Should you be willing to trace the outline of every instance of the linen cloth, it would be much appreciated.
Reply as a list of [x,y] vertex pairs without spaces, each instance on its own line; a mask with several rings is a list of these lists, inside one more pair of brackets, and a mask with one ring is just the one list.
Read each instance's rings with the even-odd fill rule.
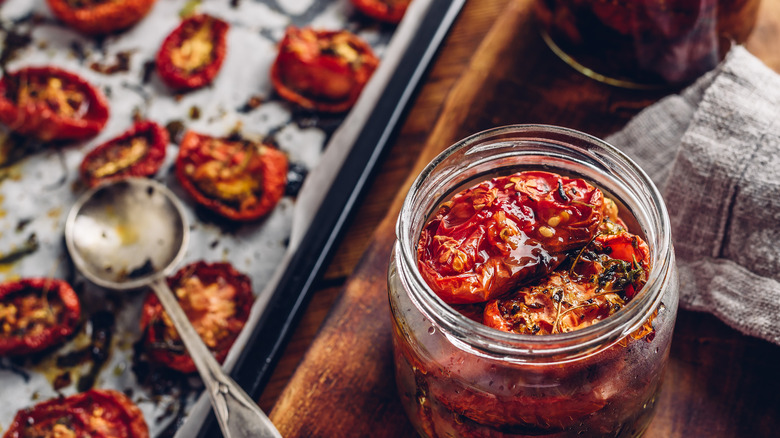
[[683,308],[709,312],[739,331],[780,345],[780,77],[741,46],[732,49],[720,66],[677,95],[670,96],[647,108],[630,121],[623,130],[609,137],[607,141],[624,151],[646,171],[660,189],[670,214],[673,239],[680,276],[680,303]]

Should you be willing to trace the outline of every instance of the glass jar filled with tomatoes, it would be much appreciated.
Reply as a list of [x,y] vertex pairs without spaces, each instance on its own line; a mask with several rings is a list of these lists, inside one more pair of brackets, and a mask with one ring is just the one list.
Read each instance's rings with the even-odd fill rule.
[[460,141],[435,158],[417,178],[405,200],[397,225],[397,238],[388,273],[389,298],[394,322],[393,338],[397,387],[402,404],[416,429],[425,437],[567,437],[633,437],[641,434],[650,421],[669,351],[677,307],[679,289],[668,215],[659,192],[645,173],[617,149],[594,137],[564,128],[536,125],[516,125],[488,130]]
[[715,67],[732,45],[744,42],[754,27],[760,0],[535,0],[535,12],[545,41],[562,59],[586,75],[614,85],[633,87],[676,85],[688,83]]

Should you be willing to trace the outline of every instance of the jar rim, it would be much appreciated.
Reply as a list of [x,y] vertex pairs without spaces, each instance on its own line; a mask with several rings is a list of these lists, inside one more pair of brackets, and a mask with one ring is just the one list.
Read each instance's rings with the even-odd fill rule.
[[[493,128],[473,134],[453,144],[432,160],[415,179],[404,201],[396,226],[397,239],[395,254],[400,276],[410,294],[412,301],[442,332],[464,348],[488,355],[514,356],[525,362],[528,355],[541,358],[569,358],[590,353],[593,349],[608,346],[635,331],[647,320],[648,316],[660,303],[665,285],[672,281],[670,273],[674,258],[669,217],[660,192],[646,173],[623,152],[601,139],[573,129],[551,125],[531,124],[519,124]],[[643,187],[641,193],[652,208],[651,214],[657,233],[651,247],[651,270],[646,283],[636,296],[618,312],[593,325],[569,332],[544,335],[517,334],[494,329],[466,317],[447,304],[430,288],[417,267],[416,245],[419,238],[409,225],[420,210],[415,208],[421,192],[429,184],[438,167],[453,155],[473,147],[508,141],[531,141],[554,140],[572,148],[575,141],[600,149],[605,155],[631,174]],[[640,191],[635,186],[626,189]]]

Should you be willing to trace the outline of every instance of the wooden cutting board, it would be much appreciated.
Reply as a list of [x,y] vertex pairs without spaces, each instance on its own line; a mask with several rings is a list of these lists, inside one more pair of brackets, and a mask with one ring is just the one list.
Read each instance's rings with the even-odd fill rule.
[[[391,325],[386,293],[386,269],[395,239],[394,226],[405,192],[418,172],[438,153],[458,139],[487,128],[513,123],[544,123],[571,127],[602,137],[619,129],[638,111],[660,98],[666,92],[644,92],[613,88],[588,79],[569,68],[545,46],[531,20],[531,0],[475,0],[467,4],[461,20],[478,19],[483,9],[474,3],[506,4],[448,95],[404,188],[398,194],[383,221],[379,224],[364,255],[309,350],[269,415],[284,437],[411,437],[416,436],[396,397],[390,337]],[[780,428],[780,381],[775,374],[780,361],[780,348],[759,340],[743,336],[708,315],[680,311],[670,360],[656,416],[645,437],[700,437],[774,436]],[[775,70],[780,71],[780,0],[764,0],[756,30],[746,46]],[[445,50],[457,50],[457,41],[448,41]],[[465,29],[469,23],[458,22],[456,28]],[[445,52],[440,60],[454,59]],[[452,69],[463,69],[463,65],[453,64]]]

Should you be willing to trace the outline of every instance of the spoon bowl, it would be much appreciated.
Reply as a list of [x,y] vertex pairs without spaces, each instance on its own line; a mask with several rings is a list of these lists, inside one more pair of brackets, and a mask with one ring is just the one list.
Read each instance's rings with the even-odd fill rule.
[[189,228],[182,204],[168,188],[158,182],[148,179],[132,178],[113,183],[98,186],[88,191],[78,199],[67,217],[65,227],[66,245],[77,268],[92,282],[106,288],[125,290],[146,286],[155,279],[169,275],[184,256],[189,238]]

